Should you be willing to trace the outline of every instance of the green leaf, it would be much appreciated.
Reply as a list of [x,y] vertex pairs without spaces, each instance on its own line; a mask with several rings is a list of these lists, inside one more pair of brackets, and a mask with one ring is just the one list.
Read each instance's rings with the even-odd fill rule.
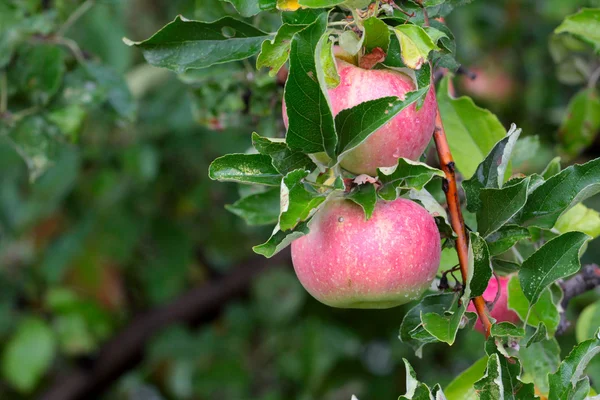
[[269,76],[275,76],[288,59],[291,47],[291,41],[294,35],[306,27],[303,25],[295,25],[283,24],[279,29],[275,37],[271,40],[265,40],[262,44],[261,51],[257,59],[256,65],[257,69],[265,67],[269,68]]
[[94,62],[88,62],[84,65],[86,73],[98,84],[98,89],[105,93],[107,102],[118,115],[130,121],[134,121],[137,113],[137,103],[130,91],[128,86],[123,76],[109,66]]
[[437,93],[438,104],[451,151],[454,157],[457,167],[467,179],[472,177],[480,164],[498,141],[502,140],[506,135],[506,131],[496,116],[489,111],[476,106],[469,97],[452,98],[449,94],[449,77],[445,77],[441,83]]
[[315,153],[326,152],[331,158],[335,158],[335,150],[337,142],[337,136],[332,112],[330,107],[322,70],[318,64],[321,60],[316,56],[320,41],[326,34],[327,14],[323,13],[314,23],[295,35],[292,40],[290,56],[290,69],[284,95],[289,123],[287,134],[287,144],[291,149],[301,151],[305,153]]
[[474,388],[480,400],[495,400],[504,398],[505,389],[503,385],[502,376],[502,370],[500,364],[500,359],[498,354],[492,354],[487,361],[486,371],[484,377],[474,383]]
[[308,185],[304,183],[304,179],[308,176],[309,171],[301,170],[297,170],[287,174],[283,179],[281,187],[281,213],[279,219],[279,230],[286,231],[293,229],[300,223],[308,219],[325,200],[326,196],[316,192]]
[[355,56],[359,53],[362,48],[364,41],[365,37],[364,35],[359,37],[353,30],[346,30],[340,35],[339,40],[339,44],[342,49],[346,52],[353,56]]
[[271,161],[271,157],[261,154],[229,154],[216,159],[212,162],[209,168],[209,176],[212,180],[237,182],[244,183],[269,185],[270,186],[279,186],[281,182],[282,176],[274,167]]
[[477,400],[478,398],[474,385],[475,383],[483,377],[487,366],[488,359],[487,355],[477,361],[471,366],[456,377],[452,381],[445,389],[445,394],[448,400]]
[[[403,359],[405,365],[406,373],[406,394],[399,397],[398,400],[429,400],[433,398],[429,387],[425,384],[418,381],[415,371],[407,360]],[[436,399],[444,399],[443,394],[438,386],[436,386],[437,395]]]
[[560,322],[560,313],[558,308],[560,301],[554,299],[550,289],[545,289],[542,293],[538,301],[530,309],[529,300],[525,297],[518,278],[515,276],[510,279],[507,287],[508,297],[507,303],[509,308],[515,311],[523,321],[527,319],[528,325],[535,326],[540,324],[544,324],[551,335],[554,334]]
[[435,177],[445,177],[443,171],[429,166],[427,164],[402,158],[399,158],[397,166],[388,168],[378,168],[378,177],[382,185],[379,191],[380,197],[388,201],[395,200],[399,195],[398,191],[401,189],[412,189],[421,190]]
[[262,42],[270,36],[268,34],[247,23],[228,17],[212,22],[190,21],[178,15],[174,21],[166,25],[160,30],[147,40],[136,42],[125,40],[126,44],[140,48],[147,62],[152,65],[170,69],[178,73],[182,73],[189,69],[205,68],[214,65],[245,59],[258,53]]
[[11,73],[11,78],[16,80],[20,88],[30,99],[32,103],[42,106],[47,104],[59,90],[66,70],[65,63],[65,56],[63,50],[58,46],[50,44],[40,44],[32,46],[24,46],[19,52],[15,67],[10,69]]
[[[546,326],[543,322],[540,322],[537,327],[529,337],[527,338],[526,347],[530,347],[532,344],[536,343],[541,342],[548,339],[548,332]],[[529,331],[531,328],[527,330]]]
[[280,202],[280,190],[273,188],[264,192],[253,194],[236,201],[234,204],[225,206],[227,210],[243,218],[250,225],[266,225],[278,222]]
[[2,372],[5,378],[14,388],[23,393],[31,393],[44,375],[50,366],[55,354],[56,347],[54,335],[52,329],[42,320],[38,318],[30,317],[21,321],[16,331],[7,343],[2,355]]
[[470,232],[470,240],[469,245],[470,255],[469,260],[473,259],[473,276],[469,282],[470,290],[470,297],[476,297],[482,295],[486,289],[489,281],[492,276],[492,270],[490,264],[490,254],[485,240],[475,232]]
[[544,170],[541,175],[544,180],[547,180],[561,172],[561,158],[559,157],[554,157],[548,164]]
[[299,9],[292,12],[282,12],[282,21],[284,24],[299,25],[309,25],[316,21],[322,13],[322,10],[308,9]]
[[299,0],[298,2],[300,6],[311,8],[327,8],[335,6],[344,2],[346,0]]
[[547,395],[549,388],[548,379],[548,375],[556,372],[560,363],[560,348],[556,340],[553,338],[549,340],[544,340],[534,343],[527,347],[521,346],[519,350],[519,357],[523,366],[524,372],[531,376],[533,382],[541,393]]
[[505,260],[494,257],[492,260],[493,269],[495,272],[499,272],[506,275],[511,273],[516,272],[520,269],[520,264],[516,263],[512,261]]
[[486,239],[490,254],[493,256],[499,255],[507,251],[515,245],[518,241],[528,239],[532,236],[531,235],[528,229],[515,225],[505,225],[495,232],[489,235]]
[[585,369],[592,358],[600,353],[600,331],[597,331],[593,338],[577,345],[561,364],[557,372],[549,376],[549,383],[550,387],[548,400],[577,400],[586,398],[590,389],[589,382],[589,378],[583,376]]
[[363,142],[373,133],[387,123],[397,115],[427,93],[429,88],[427,87],[407,94],[404,100],[394,97],[385,97],[378,99],[364,102],[354,107],[343,110],[335,117],[335,126],[339,136],[338,149],[338,160],[340,160],[350,151],[358,146]]
[[262,244],[253,247],[253,251],[266,257],[266,258],[270,258],[282,250],[289,245],[295,240],[309,233],[309,221],[305,221],[297,225],[293,230],[284,232],[279,229],[279,226],[277,226],[268,241]]
[[390,38],[391,32],[386,23],[376,17],[371,17],[363,21],[365,39],[364,40],[365,54],[371,53],[376,48],[381,48],[384,52],[388,52],[388,47],[390,43]]
[[480,190],[480,201],[481,207],[477,214],[477,219],[478,229],[481,235],[485,238],[497,231],[515,216],[525,205],[527,201],[530,178],[526,178],[516,183],[501,189],[489,188]]
[[370,219],[373,213],[377,200],[377,195],[375,185],[367,183],[367,184],[360,185],[350,193],[350,194],[347,198],[362,207],[365,214],[366,220]]
[[575,206],[563,214],[561,216],[557,221],[554,228],[561,233],[572,231],[578,231],[586,234],[593,238],[600,236],[600,214],[598,211],[588,208],[580,203]]
[[497,143],[486,157],[483,162],[479,164],[475,173],[471,178],[463,182],[463,186],[467,199],[467,209],[471,212],[476,213],[481,207],[481,203],[479,197],[481,190],[485,188],[502,188],[513,149],[522,131],[513,124],[506,137]]
[[253,133],[252,138],[253,145],[259,153],[270,156],[274,167],[280,174],[285,175],[295,170],[300,169],[312,171],[312,170],[316,169],[316,166],[307,155],[301,152],[290,150],[284,140],[262,137],[256,133]]
[[337,87],[340,83],[340,77],[337,69],[337,65],[333,48],[333,44],[328,35],[323,35],[320,41],[316,52],[316,56],[322,68],[324,83],[325,81],[326,88],[331,89]]
[[523,328],[516,327],[514,324],[507,322],[499,322],[492,325],[491,335],[495,337],[506,337],[521,338],[525,337],[525,332]]
[[577,93],[571,100],[567,109],[565,117],[559,130],[559,135],[560,151],[572,158],[576,157],[593,143],[600,129],[600,100],[596,88],[586,88]]
[[575,332],[576,332],[576,337],[578,342],[582,342],[589,339],[592,339],[598,328],[598,321],[600,321],[600,301],[596,301],[596,302],[588,306],[582,311],[577,320]]
[[261,11],[258,0],[219,0],[224,2],[228,2],[232,4],[238,13],[245,17],[249,17],[253,16],[257,14]]
[[439,341],[445,342],[450,345],[454,343],[462,318],[466,310],[466,302],[459,306],[457,301],[451,309],[443,312],[445,313],[427,312],[421,311],[421,321],[425,330]]
[[561,25],[556,28],[554,32],[557,34],[562,33],[569,33],[586,42],[593,46],[596,52],[600,52],[600,9],[582,9],[581,11],[566,18]]
[[592,196],[600,191],[600,158],[588,162],[582,165],[576,164],[565,169],[542,184],[531,193],[523,210],[518,219],[522,225],[549,229],[553,227],[560,216],[572,206]]
[[423,64],[427,61],[429,53],[434,50],[439,50],[439,48],[434,42],[424,29],[417,25],[407,24],[394,27],[394,31],[400,43],[402,59],[405,65],[412,69],[420,69]]
[[448,216],[446,211],[434,197],[425,189],[419,190],[411,189],[409,192],[409,197],[422,205],[434,218],[441,234],[443,234],[447,237],[454,237],[455,234],[448,219]]
[[577,272],[580,268],[580,263],[579,256],[581,249],[590,238],[589,236],[579,232],[568,232],[549,241],[527,259],[523,263],[519,274],[519,278],[524,294],[532,305],[537,302],[545,288],[558,279],[564,278]]

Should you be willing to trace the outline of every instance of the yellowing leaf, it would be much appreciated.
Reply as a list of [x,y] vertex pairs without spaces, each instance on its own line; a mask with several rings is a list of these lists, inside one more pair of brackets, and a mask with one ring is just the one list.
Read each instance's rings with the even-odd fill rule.
[[404,63],[411,69],[420,69],[422,65],[426,62],[429,54],[432,50],[439,50],[439,48],[422,28],[416,25],[410,25],[401,25],[394,28],[396,34],[401,46],[401,56]]
[[286,11],[295,11],[299,9],[300,5],[298,0],[278,0],[277,3],[277,7],[279,10]]

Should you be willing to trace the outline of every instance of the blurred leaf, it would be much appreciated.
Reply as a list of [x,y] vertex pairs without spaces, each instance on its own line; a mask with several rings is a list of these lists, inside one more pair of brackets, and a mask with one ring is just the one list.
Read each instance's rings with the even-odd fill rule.
[[550,229],[554,226],[559,217],[573,205],[587,199],[600,191],[600,158],[581,165],[577,164],[568,167],[539,186],[531,193],[525,206],[518,218],[519,222],[524,225]]
[[285,232],[280,230],[279,226],[276,227],[268,241],[263,244],[252,247],[255,252],[269,258],[276,254],[287,246],[291,244],[291,242],[309,233],[308,220],[297,225],[293,230]]
[[583,309],[583,310],[577,319],[576,327],[575,331],[577,340],[579,343],[589,339],[592,339],[598,328],[598,321],[600,321],[600,301],[598,301]]
[[362,143],[372,134],[391,120],[403,110],[411,105],[416,101],[427,94],[429,87],[424,88],[407,94],[404,100],[393,97],[386,97],[374,100],[364,102],[354,107],[343,110],[335,117],[335,126],[339,137],[337,153],[338,155],[338,160],[342,160],[347,153]]
[[394,31],[397,36],[401,46],[401,51],[402,59],[405,65],[412,69],[420,69],[423,64],[427,61],[429,53],[434,50],[439,50],[439,48],[425,30],[419,26],[410,24],[395,26]]
[[244,183],[262,184],[272,186],[279,186],[282,178],[281,174],[273,167],[270,157],[262,154],[229,154],[216,159],[212,162],[209,169],[209,177],[214,180],[223,181],[230,181]]
[[477,400],[478,398],[474,386],[475,382],[481,379],[485,372],[487,365],[487,356],[480,359],[459,375],[453,379],[451,383],[446,388],[444,392],[448,400]]
[[507,251],[511,248],[518,242],[521,240],[529,239],[531,235],[528,229],[520,227],[516,225],[505,225],[495,232],[489,235],[486,239],[490,254],[493,256],[499,255]]
[[516,312],[522,320],[525,320],[529,314],[528,325],[536,326],[541,323],[545,325],[549,333],[553,335],[557,328],[560,322],[560,313],[557,305],[561,302],[553,298],[550,289],[545,289],[542,293],[539,299],[533,306],[530,311],[529,303],[523,292],[517,277],[513,276],[510,280],[507,287],[508,302],[507,300],[508,307]]
[[275,37],[271,40],[265,40],[262,44],[261,51],[257,59],[256,65],[257,69],[265,67],[269,68],[269,74],[274,77],[288,59],[291,47],[291,42],[294,35],[306,27],[305,25],[297,25],[283,24],[278,31]]
[[21,89],[30,99],[35,105],[45,105],[54,97],[60,88],[65,71],[65,58],[63,50],[58,46],[47,44],[38,44],[38,45],[22,47],[19,52],[15,68],[11,68],[11,79],[15,79],[18,83]]
[[541,174],[544,180],[548,180],[549,179],[553,176],[558,174],[561,170],[561,158],[559,157],[554,157],[548,164],[544,170]]
[[477,213],[477,222],[478,230],[482,237],[486,238],[508,223],[525,205],[527,201],[530,182],[530,178],[526,178],[518,182],[505,186],[501,189],[491,188],[482,189],[479,194],[481,207]]
[[20,322],[16,331],[6,345],[2,357],[2,371],[5,379],[20,392],[29,393],[33,391],[50,366],[55,354],[55,342],[54,335],[52,331],[43,320],[35,317],[28,317]]
[[365,183],[367,184],[360,185],[353,190],[347,198],[362,207],[363,211],[364,211],[366,220],[370,219],[372,215],[376,205],[377,199],[377,195],[375,185],[369,183]]
[[257,314],[266,325],[281,325],[293,321],[298,315],[307,298],[307,293],[292,272],[281,269],[277,269],[261,275],[254,285],[252,291],[255,301],[253,305],[257,310]]
[[70,138],[71,142],[78,142],[78,135],[87,113],[84,107],[77,104],[72,104],[62,108],[48,113],[48,120],[58,126],[65,136]]
[[126,41],[127,45],[135,46],[141,49],[147,61],[152,65],[170,69],[176,72],[181,73],[189,69],[205,68],[214,65],[245,59],[259,52],[261,43],[270,36],[253,26],[230,17],[226,17],[211,23],[187,20],[178,15],[174,21],[166,25],[149,39],[138,42]]
[[582,90],[573,97],[567,109],[565,117],[559,130],[560,150],[572,158],[577,156],[592,144],[600,129],[600,100],[596,88],[588,88]]
[[390,41],[390,37],[391,33],[386,23],[375,17],[371,17],[363,21],[365,38],[364,43],[365,53],[367,54],[372,52],[376,48],[381,48],[383,52],[387,52]]
[[253,16],[257,14],[261,11],[258,0],[219,0],[221,1],[225,1],[230,3],[234,6],[238,13],[245,17],[249,17]]
[[442,81],[438,90],[437,99],[449,144],[457,166],[460,171],[467,179],[472,177],[480,164],[498,141],[502,140],[506,135],[506,131],[495,115],[489,111],[476,106],[469,97],[454,98],[449,95],[449,77],[445,77]]
[[557,221],[554,228],[561,233],[576,231],[582,232],[590,236],[592,239],[600,236],[600,213],[583,205],[584,204],[579,203],[563,214],[561,216]]
[[276,187],[263,192],[255,194],[242,198],[231,205],[225,205],[226,209],[243,218],[250,225],[265,225],[277,222],[280,212],[280,190]]
[[545,288],[558,279],[566,277],[578,271],[580,267],[580,262],[579,257],[582,246],[591,238],[587,235],[579,232],[568,232],[551,240],[546,243],[527,259],[523,263],[519,274],[519,278],[524,294],[532,306],[538,301]]
[[560,363],[560,348],[556,340],[554,338],[535,343],[527,347],[521,346],[519,350],[519,356],[522,363],[524,371],[531,376],[539,392],[543,394],[547,395],[549,389],[548,382],[548,375],[554,373],[557,369]]
[[471,294],[470,292],[470,297],[474,297],[481,296],[487,288],[489,280],[492,276],[492,270],[490,264],[490,255],[486,241],[478,234],[470,231],[469,252],[469,261],[473,260],[473,277],[469,283]]
[[297,169],[302,169],[311,171],[315,169],[316,166],[307,155],[301,152],[292,150],[286,145],[285,141],[276,139],[262,137],[255,133],[252,134],[252,144],[259,153],[270,156],[274,167],[283,175],[285,175]]
[[108,103],[118,115],[130,121],[135,119],[137,111],[137,105],[123,77],[110,67],[98,63],[88,62],[85,65],[85,69],[88,75],[96,81],[100,90],[105,93],[106,99]]
[[570,16],[565,19],[560,26],[555,29],[554,33],[569,33],[592,45],[597,53],[600,51],[600,9],[583,9],[576,14]]
[[502,188],[507,174],[510,175],[509,163],[513,149],[522,131],[513,124],[506,137],[497,143],[479,166],[472,177],[462,183],[467,199],[467,209],[471,212],[476,212],[481,208],[480,193],[483,188]]
[[331,158],[335,158],[335,149],[337,141],[337,136],[332,112],[330,108],[324,78],[321,73],[320,60],[316,55],[322,35],[326,35],[327,13],[322,13],[316,21],[294,36],[291,46],[289,76],[285,88],[285,102],[289,121],[289,125],[286,137],[288,146],[292,149],[301,151],[305,153],[319,153],[325,151]]
[[283,179],[281,187],[281,212],[279,218],[279,229],[286,231],[293,229],[300,223],[307,220],[326,199],[326,196],[314,191],[311,187],[304,183],[304,179],[308,176],[309,172],[304,170],[296,170],[287,174]]
[[386,168],[378,168],[378,178],[383,186],[378,192],[380,197],[387,201],[395,200],[399,195],[399,189],[411,189],[422,190],[426,184],[436,177],[445,177],[444,173],[440,170],[423,163],[402,158],[399,158],[397,166]]
[[549,391],[548,400],[577,400],[586,398],[590,389],[589,378],[583,375],[585,369],[592,358],[596,355],[600,353],[600,331],[597,331],[592,339],[583,342],[576,346],[560,365],[557,372],[549,376]]

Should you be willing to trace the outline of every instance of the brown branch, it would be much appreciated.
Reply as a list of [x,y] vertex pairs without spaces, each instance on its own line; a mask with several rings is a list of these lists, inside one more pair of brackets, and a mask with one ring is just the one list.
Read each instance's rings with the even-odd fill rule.
[[[456,250],[458,255],[463,283],[467,285],[468,257],[468,239],[461,211],[455,172],[455,165],[446,136],[439,110],[438,110],[434,135],[434,139],[438,154],[440,165],[446,176],[443,182],[443,189],[446,195],[451,224],[453,229],[457,236],[456,243]],[[478,316],[484,327],[486,332],[486,338],[491,334],[491,324],[487,314],[487,308],[483,297],[480,296],[472,299],[474,305],[476,309]]]
[[566,319],[566,310],[570,301],[574,298],[586,292],[594,289],[600,286],[600,267],[594,263],[583,267],[579,273],[567,280],[559,283],[563,291],[564,296],[561,303],[563,310],[561,314],[561,320],[557,330],[557,335],[563,334],[572,324]]
[[103,346],[98,355],[87,368],[81,367],[57,379],[47,392],[40,397],[41,400],[81,400],[99,397],[118,378],[141,361],[146,343],[159,331],[172,324],[205,322],[214,318],[228,300],[243,294],[256,276],[271,266],[287,262],[289,258],[289,252],[285,252],[268,261],[261,257],[256,257],[233,269],[231,273],[217,281],[208,283],[192,290],[172,302],[137,317],[120,333]]

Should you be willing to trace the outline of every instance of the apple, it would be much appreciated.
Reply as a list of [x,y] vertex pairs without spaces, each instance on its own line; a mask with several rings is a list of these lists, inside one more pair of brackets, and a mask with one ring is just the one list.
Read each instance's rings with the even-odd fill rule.
[[342,308],[388,308],[400,305],[419,298],[430,285],[438,269],[441,251],[439,231],[433,218],[425,209],[413,201],[400,199],[390,202],[379,201],[370,219],[366,220],[362,207],[349,200],[338,199],[329,201],[313,217],[308,234],[292,242],[291,249],[293,265],[300,282],[311,295],[326,305]]
[[[364,142],[344,156],[340,163],[343,168],[354,174],[367,174],[371,176],[377,176],[377,168],[395,166],[399,157],[416,160],[421,156],[428,144],[434,131],[437,106],[433,84],[422,106],[417,112],[416,104],[412,104],[375,132]],[[340,78],[340,85],[328,91],[331,106],[334,116],[344,109],[351,108],[367,101],[385,97],[394,96],[404,99],[406,94],[417,89],[414,80],[406,74],[399,71],[388,69],[377,70],[361,68],[337,57],[336,61]],[[283,106],[284,122],[287,129],[288,123],[285,101]]]
[[[518,324],[521,321],[517,313],[508,308],[508,291],[507,287],[510,277],[499,277],[500,287],[501,292],[498,300],[489,314],[498,322],[509,322],[514,324]],[[483,294],[483,297],[486,302],[493,302],[497,296],[498,290],[498,282],[495,277],[492,277],[488,283],[488,286]],[[478,319],[474,328],[482,333],[486,333],[482,324]],[[472,312],[476,312],[474,305],[470,303],[467,310]]]

